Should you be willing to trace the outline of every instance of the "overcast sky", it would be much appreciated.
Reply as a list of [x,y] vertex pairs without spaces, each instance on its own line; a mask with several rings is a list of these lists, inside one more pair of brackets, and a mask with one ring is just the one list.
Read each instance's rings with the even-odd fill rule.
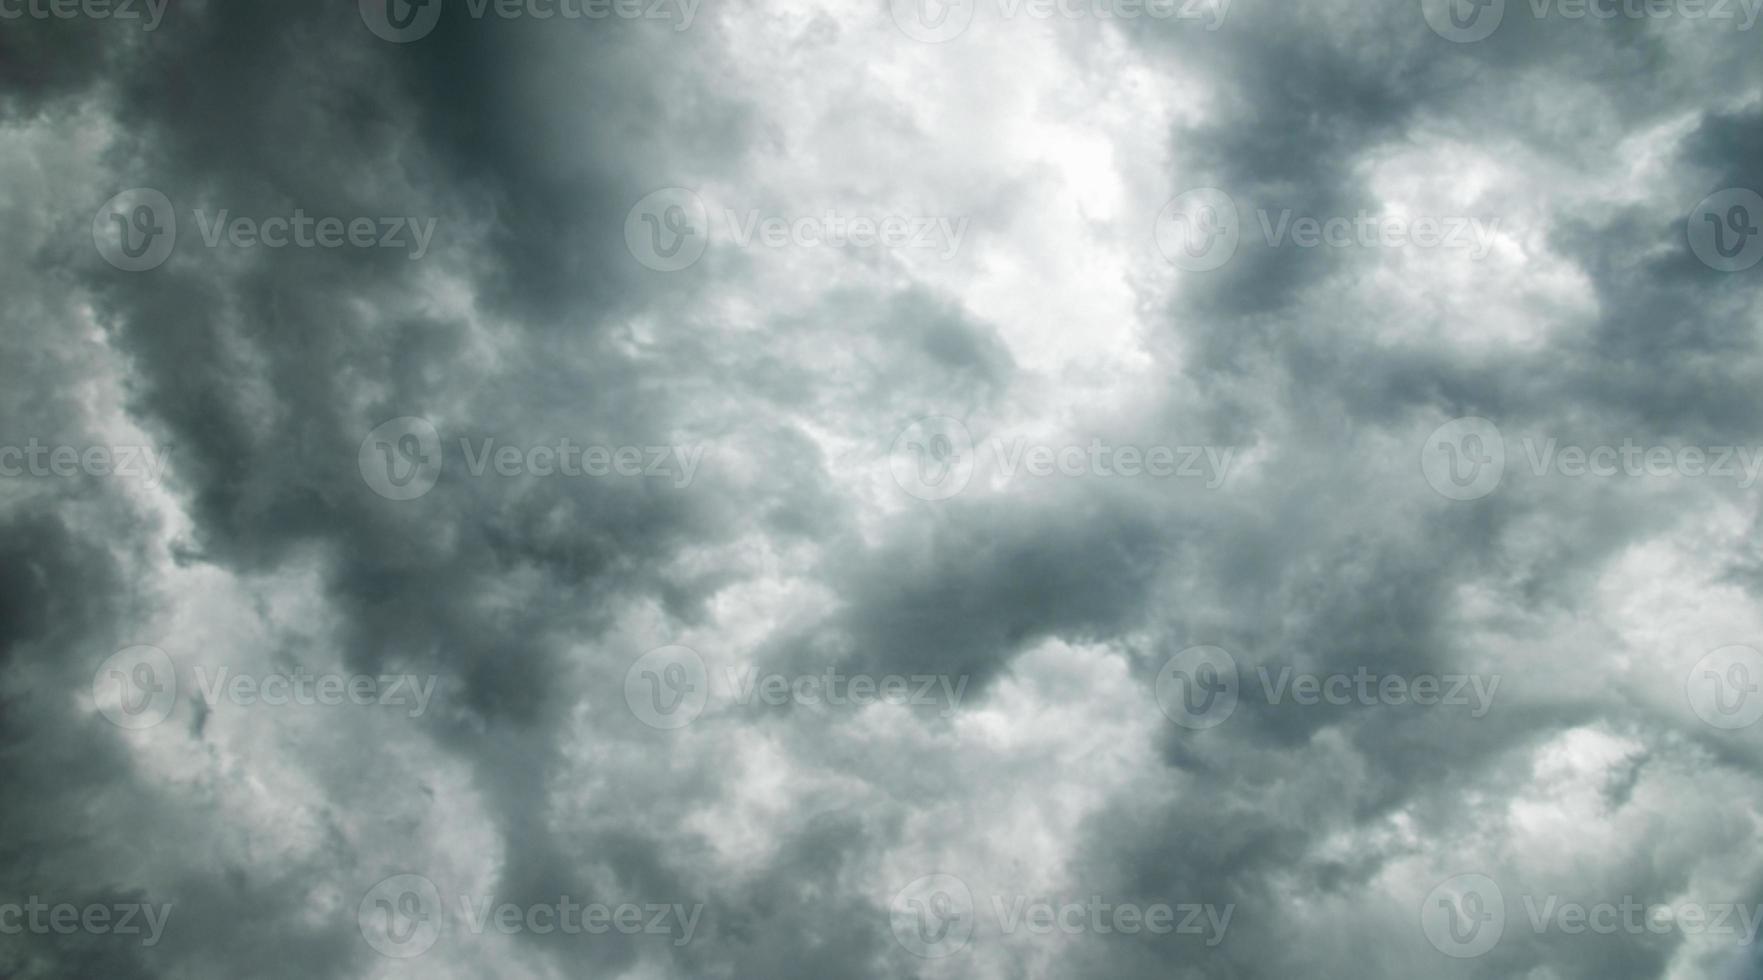
[[1763,607],[1763,348],[1763,66],[1759,0],[369,0],[0,0],[0,965],[17,977],[1172,980],[1303,977],[1741,980],[1763,976]]

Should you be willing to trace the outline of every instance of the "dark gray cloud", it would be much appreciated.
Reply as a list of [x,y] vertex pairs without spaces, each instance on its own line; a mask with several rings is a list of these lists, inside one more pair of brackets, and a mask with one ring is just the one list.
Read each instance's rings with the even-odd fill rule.
[[[1732,645],[1756,646],[1757,409],[1756,268],[1722,272],[1694,242],[1760,182],[1763,74],[1741,20],[1588,15],[1511,0],[1490,37],[1458,44],[1431,26],[1423,2],[1231,3],[1205,18],[1038,17],[999,0],[942,44],[910,37],[910,3],[656,3],[546,19],[450,0],[410,44],[375,36],[373,1],[327,8],[174,2],[152,30],[115,15],[0,19],[5,321],[0,447],[152,452],[170,461],[152,481],[83,462],[0,475],[0,780],[0,973],[10,976],[1247,977],[1746,977],[1759,966],[1733,933],[1632,927],[1583,934],[1536,908],[1612,904],[1757,910],[1755,726],[1725,725]],[[1179,269],[1164,203],[1201,186],[1229,195],[1241,241],[1220,268]],[[1371,240],[1302,247],[1291,220],[1361,216],[1491,228],[1484,250]],[[175,248],[151,270],[119,269],[106,202],[132,187],[163,192],[178,222]],[[1575,474],[1562,447],[1731,447],[1736,473]],[[7,931],[7,903],[170,907],[158,942],[92,928]],[[1472,955],[1439,934],[1438,886],[1484,874],[1505,902],[1500,941]],[[1487,704],[1300,697],[1293,681],[1361,676],[1484,685]],[[368,685],[362,703],[278,705],[255,695],[200,696],[221,668],[251,680],[312,674]],[[494,906],[547,910],[561,900],[644,909],[657,930],[495,928]],[[234,241],[220,211],[266,243],[275,218],[368,220],[375,243],[276,247]],[[1238,681],[1232,708],[1183,715],[1206,684],[1170,670],[1198,645],[1227,651]],[[1196,914],[1169,935],[1097,927],[1097,902]],[[157,708],[127,652],[163,649],[176,692],[159,724],[128,727]],[[1472,493],[1490,437],[1441,443],[1428,434],[1462,417],[1492,422],[1504,476]],[[1078,903],[1084,925],[1039,932],[1012,909]],[[422,875],[440,903],[375,887],[396,875]],[[892,678],[925,695],[894,704],[873,692]],[[381,693],[408,674],[423,706]]]

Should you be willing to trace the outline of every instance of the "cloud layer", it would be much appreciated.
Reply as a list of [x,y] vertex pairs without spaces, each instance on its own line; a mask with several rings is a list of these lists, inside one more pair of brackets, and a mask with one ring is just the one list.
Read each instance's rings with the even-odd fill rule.
[[[1318,977],[1737,978],[1761,975],[1757,934],[1763,556],[1755,543],[1763,442],[1757,287],[1763,242],[1763,65],[1748,4],[1277,0],[863,0],[61,4],[0,2],[0,236],[6,240],[0,402],[0,975],[27,977]],[[56,925],[57,904],[106,916]]]

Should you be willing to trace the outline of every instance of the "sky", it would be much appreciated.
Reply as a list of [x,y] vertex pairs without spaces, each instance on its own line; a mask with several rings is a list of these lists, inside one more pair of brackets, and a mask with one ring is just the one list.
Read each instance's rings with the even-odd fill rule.
[[1182,980],[1289,977],[1748,980],[1763,976],[1762,380],[1763,0],[340,0],[324,4],[157,0],[0,0],[0,831],[0,977]]

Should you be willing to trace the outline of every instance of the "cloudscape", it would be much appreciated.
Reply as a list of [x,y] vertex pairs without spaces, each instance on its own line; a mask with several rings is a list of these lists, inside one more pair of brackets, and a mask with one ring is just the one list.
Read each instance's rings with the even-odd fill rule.
[[0,977],[1173,980],[1306,977],[1735,980],[1763,978],[1763,397],[1763,0],[0,0],[0,879]]

